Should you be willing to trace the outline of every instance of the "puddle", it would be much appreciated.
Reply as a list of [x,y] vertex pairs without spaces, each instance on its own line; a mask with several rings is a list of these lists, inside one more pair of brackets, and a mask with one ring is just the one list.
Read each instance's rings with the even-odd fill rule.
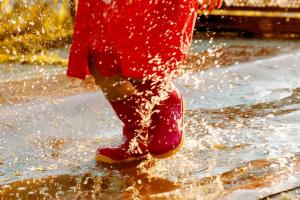
[[[56,92],[37,95],[29,101],[18,101],[12,104],[0,104],[0,198],[9,199],[27,198],[34,199],[44,198],[73,199],[103,198],[110,199],[138,198],[153,199],[194,199],[198,197],[205,199],[256,199],[299,186],[300,120],[300,79],[299,52],[293,50],[274,56],[257,59],[253,61],[219,68],[215,67],[200,72],[194,71],[181,76],[175,83],[182,92],[186,100],[186,143],[182,151],[170,159],[146,162],[114,167],[96,164],[94,160],[94,151],[100,145],[110,144],[117,145],[121,139],[121,125],[102,95],[94,89],[56,96]],[[31,69],[22,69],[13,79],[22,79],[27,70],[38,70],[34,65]],[[56,74],[55,69],[50,67],[48,76]],[[66,86],[66,91],[73,89]],[[37,72],[31,76],[39,76]]]

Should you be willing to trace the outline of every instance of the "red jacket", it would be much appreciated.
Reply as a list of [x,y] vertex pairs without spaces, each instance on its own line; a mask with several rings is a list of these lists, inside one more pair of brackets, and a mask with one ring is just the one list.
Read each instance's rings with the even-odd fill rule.
[[150,75],[161,76],[165,76],[177,70],[179,62],[185,58],[192,39],[192,34],[196,18],[198,5],[197,0],[79,0],[78,10],[74,30],[73,42],[71,48],[67,74],[70,76],[84,79],[89,72],[88,67],[92,59],[100,73],[104,76],[111,76],[119,72],[123,77],[139,78],[143,78]]

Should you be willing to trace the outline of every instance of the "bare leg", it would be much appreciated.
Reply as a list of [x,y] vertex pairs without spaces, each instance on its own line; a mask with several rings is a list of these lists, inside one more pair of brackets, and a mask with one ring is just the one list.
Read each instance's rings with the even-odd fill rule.
[[108,100],[112,102],[125,99],[126,98],[134,94],[135,94],[136,91],[134,87],[131,82],[127,79],[126,78],[122,78],[120,75],[116,75],[112,77],[105,77],[101,76],[93,64],[90,68],[90,71],[92,75],[95,79],[95,83],[99,86],[100,86],[104,94]]

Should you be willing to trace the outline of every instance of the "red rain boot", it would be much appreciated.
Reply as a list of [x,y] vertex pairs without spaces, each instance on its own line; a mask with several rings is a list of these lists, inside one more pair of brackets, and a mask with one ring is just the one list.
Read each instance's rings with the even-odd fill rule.
[[124,124],[123,133],[124,138],[124,142],[121,146],[117,147],[99,148],[96,152],[96,159],[98,162],[102,162],[111,164],[127,162],[138,160],[146,158],[148,154],[147,145],[147,129],[143,128],[141,115],[139,113],[139,109],[141,105],[146,99],[144,93],[137,93],[125,99],[113,102],[110,102],[114,110],[118,116]]
[[175,154],[180,150],[183,145],[183,138],[184,140],[183,131],[183,100],[181,95],[177,89],[174,86],[168,93],[168,97],[153,108],[155,111],[151,117],[151,125],[148,131],[148,148],[149,152],[153,157],[158,158],[164,158],[169,157]]
[[[182,135],[183,131],[183,108],[181,94],[174,87],[171,91],[166,91],[167,95],[166,99],[160,102],[158,105],[151,105],[151,97],[161,97],[164,95],[158,95],[161,87],[161,83],[155,83],[151,81],[147,81],[144,83],[137,82],[133,83],[138,92],[139,93],[122,100],[110,103],[119,117],[123,121],[124,125],[123,133],[125,141],[120,147],[110,148],[99,148],[96,153],[96,161],[113,164],[116,163],[128,162],[145,158],[149,152],[155,157],[159,158],[163,158],[171,156],[179,150],[183,143],[183,139]],[[146,124],[142,124],[142,119],[146,119],[151,117],[151,128]],[[150,103],[148,106],[145,104]],[[152,106],[155,109],[151,109]],[[147,138],[149,134],[149,139]]]
[[124,139],[124,143],[122,144],[118,147],[114,147],[98,148],[96,152],[96,161],[111,164],[115,164],[129,162],[143,159],[147,158],[148,153],[147,148],[145,144],[142,144],[145,142],[139,142],[139,138],[132,137],[132,133],[134,133],[134,130],[127,129],[124,125],[123,131]]

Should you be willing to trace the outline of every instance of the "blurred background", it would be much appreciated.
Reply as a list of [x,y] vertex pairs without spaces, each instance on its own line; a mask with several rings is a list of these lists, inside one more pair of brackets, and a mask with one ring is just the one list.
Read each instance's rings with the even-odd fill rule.
[[[1,0],[0,3],[0,62],[43,63],[61,65],[65,66],[67,62],[66,57],[49,50],[57,48],[67,47],[71,42],[72,30],[76,7],[76,0]],[[253,37],[276,38],[292,39],[299,38],[300,30],[300,0],[226,0],[220,11],[216,10],[211,13],[204,13],[200,11],[196,27],[197,32],[202,38],[206,37],[210,38],[214,36],[231,37]]]
[[27,0],[29,1],[19,0],[2,0],[0,4],[0,27],[1,25],[0,34],[0,62],[10,62],[33,63],[42,63],[61,64],[66,65],[66,60],[62,59],[58,56],[54,56],[52,55],[50,60],[48,50],[55,48],[60,48],[64,47],[71,42],[72,29],[73,19],[71,11],[70,2],[63,0],[64,1],[54,0],[39,0],[35,1]]
[[223,35],[228,35],[228,33],[233,33],[233,35],[252,36],[291,38],[299,38],[300,28],[300,0],[226,0],[221,10],[216,10],[207,15],[202,15],[199,19],[197,26],[198,30],[206,31],[208,30],[222,32]]

